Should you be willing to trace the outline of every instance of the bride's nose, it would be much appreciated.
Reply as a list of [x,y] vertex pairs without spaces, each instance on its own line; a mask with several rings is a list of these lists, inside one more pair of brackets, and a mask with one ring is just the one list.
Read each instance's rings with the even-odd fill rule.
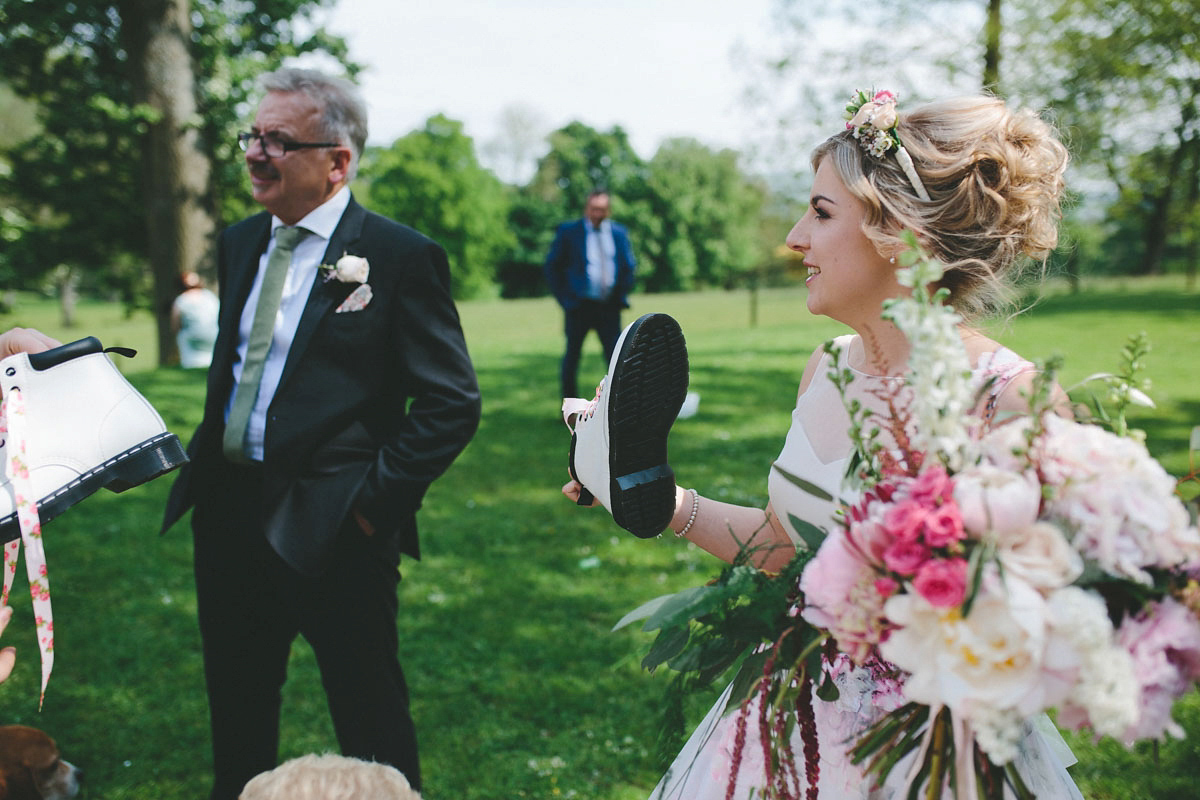
[[793,227],[788,234],[785,240],[786,246],[791,250],[798,252],[803,252],[808,248],[809,242],[809,238],[804,218],[800,218]]

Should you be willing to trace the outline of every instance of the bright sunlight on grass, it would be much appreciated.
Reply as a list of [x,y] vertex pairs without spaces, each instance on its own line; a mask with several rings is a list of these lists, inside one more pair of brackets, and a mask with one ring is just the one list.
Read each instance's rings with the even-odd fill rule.
[[[404,563],[401,589],[401,659],[410,682],[421,739],[427,800],[506,800],[513,798],[640,800],[649,794],[663,765],[658,746],[668,675],[645,673],[638,665],[652,638],[635,630],[610,631],[621,615],[653,596],[705,582],[719,572],[714,560],[671,537],[640,542],[619,529],[601,511],[576,509],[557,491],[565,479],[568,435],[558,415],[557,381],[561,318],[552,300],[468,302],[460,307],[484,395],[484,421],[473,444],[429,494],[421,514],[423,561]],[[68,759],[88,770],[85,799],[194,800],[208,793],[207,715],[192,581],[190,529],[183,522],[161,538],[157,532],[170,477],[119,495],[97,494],[48,526],[45,541],[55,604],[57,660],[42,713],[37,712],[38,663],[24,578],[17,578],[14,619],[3,639],[20,650],[15,677],[0,689],[0,722],[36,725],[55,736]],[[672,461],[681,483],[731,502],[764,504],[768,466],[781,448],[801,371],[810,351],[840,328],[807,314],[803,289],[760,291],[754,328],[746,292],[637,296],[625,321],[648,311],[665,311],[680,320],[688,340],[700,412],[672,430]],[[1158,408],[1133,420],[1149,434],[1150,448],[1175,475],[1188,471],[1187,436],[1200,419],[1200,298],[1181,284],[1125,281],[1072,294],[1056,291],[997,336],[1028,358],[1065,355],[1064,384],[1117,366],[1117,354],[1128,335],[1145,329],[1153,345],[1147,368]],[[154,368],[153,328],[144,312],[128,318],[116,306],[83,304],[79,328],[63,331],[51,301],[22,302],[0,325],[34,325],[66,341],[85,335],[143,350],[135,360],[116,360],[185,441],[200,418],[205,374]],[[1193,693],[1178,715],[1190,738],[1129,751],[1110,740],[1094,745],[1086,735],[1069,737],[1081,762],[1073,771],[1087,798],[1194,798],[1200,794],[1200,702]],[[294,649],[285,696],[281,757],[337,749],[311,651],[301,642]],[[587,345],[580,385],[597,382],[605,370],[594,338]],[[708,707],[717,688],[685,704],[688,726]]]

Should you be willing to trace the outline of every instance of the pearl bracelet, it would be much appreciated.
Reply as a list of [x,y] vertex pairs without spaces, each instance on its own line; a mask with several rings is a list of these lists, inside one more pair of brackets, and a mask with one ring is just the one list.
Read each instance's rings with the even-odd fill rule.
[[684,537],[690,530],[693,526],[697,518],[699,503],[699,496],[695,489],[686,490],[691,494],[692,502],[692,506],[690,516],[687,523],[680,531],[676,532],[676,536],[680,538]]

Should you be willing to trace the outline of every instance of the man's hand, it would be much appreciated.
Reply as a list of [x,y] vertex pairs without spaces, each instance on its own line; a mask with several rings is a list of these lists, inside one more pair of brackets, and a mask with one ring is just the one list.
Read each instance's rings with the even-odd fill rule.
[[0,358],[4,358],[21,352],[36,353],[61,346],[61,342],[40,332],[35,329],[15,327],[0,335]]
[[372,536],[375,531],[374,527],[357,509],[353,509],[353,515],[358,525],[367,536]]
[[[562,486],[562,493],[576,504],[579,504],[580,493],[583,487],[579,482],[572,480]],[[592,501],[589,505],[590,508],[598,505],[598,501],[593,497]]]
[[[0,650],[0,683],[6,680],[10,674],[14,665],[16,652],[14,647],[7,647]],[[2,633],[12,616],[12,609],[9,607],[0,608],[0,633]]]

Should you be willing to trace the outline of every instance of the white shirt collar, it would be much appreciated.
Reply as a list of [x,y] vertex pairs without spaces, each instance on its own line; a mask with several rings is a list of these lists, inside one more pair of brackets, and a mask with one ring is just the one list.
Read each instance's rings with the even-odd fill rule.
[[[302,227],[326,240],[330,239],[350,201],[350,190],[348,186],[343,186],[329,199],[299,220],[297,226]],[[279,218],[272,216],[272,236],[276,229],[286,225]]]

